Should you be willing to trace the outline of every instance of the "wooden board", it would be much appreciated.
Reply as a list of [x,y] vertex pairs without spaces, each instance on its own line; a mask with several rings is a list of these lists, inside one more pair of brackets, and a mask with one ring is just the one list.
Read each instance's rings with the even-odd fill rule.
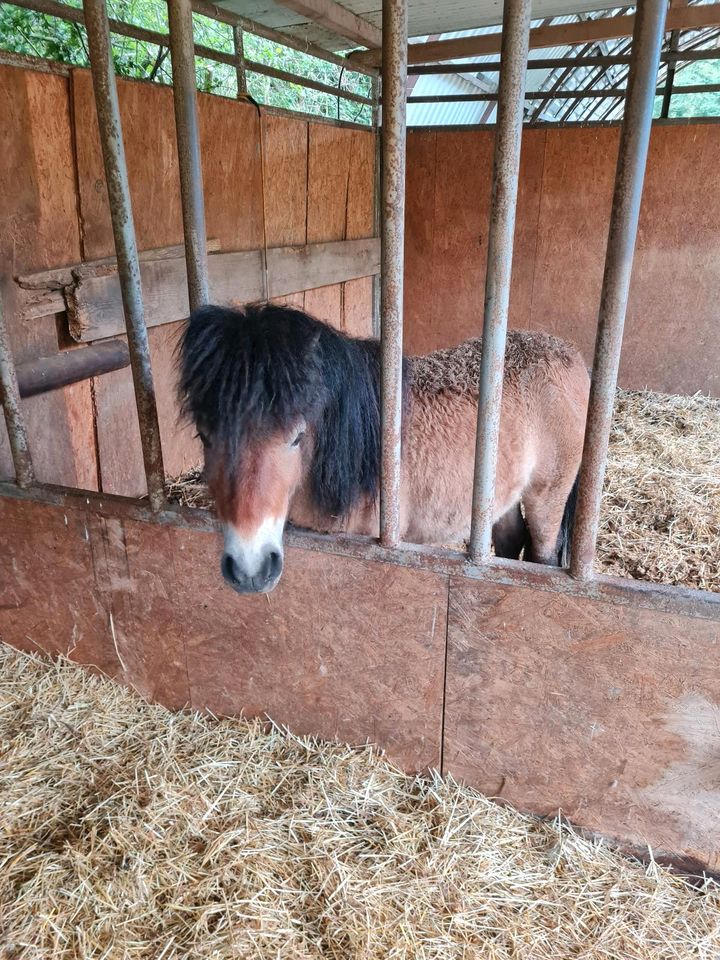
[[[74,660],[95,665],[150,698],[174,707],[185,704],[223,714],[269,715],[299,733],[315,733],[356,743],[381,742],[395,761],[413,770],[439,765],[447,598],[447,577],[294,549],[288,550],[284,579],[272,596],[239,597],[222,582],[219,569],[219,542],[214,534],[102,517],[87,512],[0,499],[0,638],[19,647],[68,653]],[[36,562],[39,555],[52,564],[52,578],[45,563]],[[378,603],[383,605],[383,618],[377,618]]]
[[265,241],[268,247],[305,244],[307,240],[306,222],[307,210],[308,144],[308,123],[303,120],[272,115],[261,110],[263,145],[263,178],[265,229]]
[[720,654],[720,623],[515,587],[456,579],[451,582],[448,639],[444,769],[491,796],[498,796],[521,808],[546,816],[561,812],[575,824],[637,845],[649,844],[656,852],[669,851],[707,862],[712,870],[720,867],[717,839],[720,834],[720,675],[714,667]]
[[[19,362],[58,351],[55,316],[50,316],[29,327],[21,321],[18,291],[12,276],[79,260],[81,255],[77,210],[67,78],[0,66],[0,265],[0,296],[15,359]],[[36,475],[42,480],[96,489],[96,476],[90,389],[86,382],[50,394],[27,399],[22,403]],[[0,476],[13,476],[13,468],[3,420],[0,416]]]

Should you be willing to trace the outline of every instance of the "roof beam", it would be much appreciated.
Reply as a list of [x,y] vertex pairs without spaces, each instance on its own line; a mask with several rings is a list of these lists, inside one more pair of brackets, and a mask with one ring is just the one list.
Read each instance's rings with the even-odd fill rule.
[[373,24],[354,13],[334,0],[277,0],[281,5],[303,16],[332,33],[349,40],[361,46],[373,48],[381,46],[381,30]]
[[[598,42],[632,35],[635,15],[622,15],[573,23],[544,26],[533,29],[530,34],[530,49]],[[408,51],[408,62],[412,64],[433,62],[500,53],[501,33],[494,33],[426,43],[410,44]],[[667,14],[666,31],[696,29],[720,25],[720,3],[670,8]],[[378,48],[349,54],[349,61],[379,66],[381,52]]]

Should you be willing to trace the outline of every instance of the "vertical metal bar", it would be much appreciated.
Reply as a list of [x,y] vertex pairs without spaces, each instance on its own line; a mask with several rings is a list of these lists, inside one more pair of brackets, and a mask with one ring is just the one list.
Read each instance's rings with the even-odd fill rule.
[[382,113],[381,292],[382,444],[380,498],[380,540],[386,546],[396,545],[400,537],[400,506],[402,394],[402,346],[406,141],[407,37],[407,0],[383,0],[382,33]]
[[637,6],[628,88],[622,125],[600,307],[574,532],[572,543],[570,573],[577,579],[586,580],[592,577],[603,485],[624,326],[654,105],[656,83],[666,15],[666,0],[645,0]]
[[139,264],[122,132],[106,5],[104,0],[83,0],[83,4],[100,137],[126,325],[149,499],[152,508],[158,510],[164,503],[164,473],[158,417],[142,294]]
[[[671,60],[667,65],[666,76],[666,81],[660,114],[660,118],[665,119],[669,117],[669,113],[677,64],[675,60]],[[680,32],[676,30],[671,32],[669,51],[673,53],[678,50]]]
[[[379,78],[373,77],[371,83],[371,97],[375,103],[372,109],[372,127],[375,137],[375,163],[373,187],[373,235],[376,237],[380,235],[381,225],[381,195],[382,187],[381,172],[382,168],[381,145],[381,138],[379,125],[380,117],[379,101],[380,97],[380,85]],[[381,274],[375,274],[372,279],[372,336],[379,339],[381,332],[380,318],[381,314]]]
[[196,80],[191,0],[168,0],[169,26],[177,141],[190,309],[193,310],[209,301],[209,292],[203,186],[196,98]]
[[234,24],[232,29],[233,33],[234,53],[236,61],[237,93],[237,98],[242,99],[246,98],[248,94],[244,48],[244,32],[242,27],[238,24]]
[[5,323],[2,305],[0,300],[0,403],[3,407],[17,483],[22,488],[29,487],[34,483],[34,474],[26,431],[20,403],[20,393],[7,328]]
[[495,138],[491,212],[490,216],[482,350],[469,555],[473,561],[483,561],[490,557],[494,507],[495,481],[513,250],[530,26],[531,0],[504,0],[497,126]]

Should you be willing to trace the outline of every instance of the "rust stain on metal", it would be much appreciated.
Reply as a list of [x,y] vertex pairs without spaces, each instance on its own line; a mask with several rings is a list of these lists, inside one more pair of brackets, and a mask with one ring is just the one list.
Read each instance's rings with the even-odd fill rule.
[[380,489],[380,539],[385,546],[394,546],[400,539],[401,429],[402,413],[402,348],[406,139],[407,29],[407,0],[387,0],[383,3],[382,140],[382,226],[381,271],[382,447]]
[[665,24],[666,6],[664,0],[646,0],[638,9],[633,36],[632,55],[625,112],[623,118],[601,298],[575,525],[572,546],[571,575],[585,581],[592,577],[600,509],[625,318],[628,300],[655,95],[655,88]]
[[156,402],[141,286],[139,262],[131,204],[114,69],[111,54],[108,17],[104,0],[84,0],[84,11],[100,137],[123,302],[145,469],[150,502],[154,509],[160,509],[164,501],[164,471]]
[[493,173],[491,210],[488,237],[488,253],[475,462],[469,554],[474,561],[485,561],[490,557],[495,493],[495,481],[506,336],[508,317],[513,248],[518,188],[524,100],[529,42],[531,0],[506,0],[503,17],[501,64],[498,99],[498,116]]

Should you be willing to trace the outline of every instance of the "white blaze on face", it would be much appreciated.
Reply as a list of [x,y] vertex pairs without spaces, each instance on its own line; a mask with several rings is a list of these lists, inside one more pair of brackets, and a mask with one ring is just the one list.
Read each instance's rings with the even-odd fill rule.
[[224,524],[224,552],[231,557],[244,576],[251,578],[257,575],[261,567],[270,553],[274,551],[282,557],[283,553],[282,540],[285,523],[285,517],[275,518],[269,517],[264,519],[251,537],[242,537],[232,524]]

